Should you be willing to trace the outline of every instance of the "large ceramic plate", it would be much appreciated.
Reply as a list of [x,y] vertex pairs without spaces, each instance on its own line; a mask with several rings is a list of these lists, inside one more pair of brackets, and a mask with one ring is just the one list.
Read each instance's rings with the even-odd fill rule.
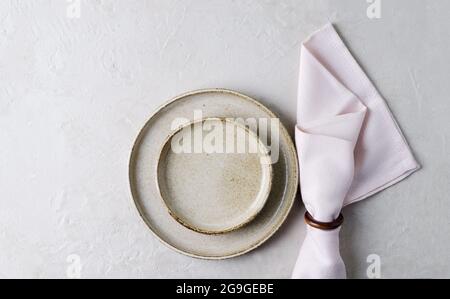
[[220,89],[211,89],[192,92],[179,96],[159,109],[149,120],[139,134],[133,148],[130,159],[129,170],[130,187],[135,204],[141,216],[154,235],[165,244],[176,251],[190,256],[207,259],[220,259],[229,258],[244,254],[256,248],[270,238],[279,228],[283,224],[291,209],[298,189],[298,168],[296,152],[291,139],[285,128],[281,124],[279,131],[279,155],[276,163],[272,165],[273,178],[271,190],[264,207],[251,222],[237,230],[218,235],[211,235],[197,232],[182,225],[170,215],[159,191],[157,176],[157,168],[161,150],[168,137],[174,134],[173,123],[174,119],[182,119],[193,122],[196,117],[194,112],[202,111],[202,118],[211,118],[272,119],[276,117],[272,112],[256,101],[244,95],[232,91]]

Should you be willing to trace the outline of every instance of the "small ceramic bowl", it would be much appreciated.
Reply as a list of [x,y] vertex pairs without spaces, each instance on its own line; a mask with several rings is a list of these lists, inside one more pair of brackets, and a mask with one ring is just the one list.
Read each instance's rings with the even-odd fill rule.
[[177,129],[167,139],[161,150],[157,168],[157,183],[160,194],[171,216],[184,226],[194,231],[205,234],[222,234],[236,230],[242,227],[254,219],[263,208],[271,191],[273,173],[271,160],[267,149],[255,133],[242,124],[231,120],[218,118],[208,118],[200,121],[192,122]]

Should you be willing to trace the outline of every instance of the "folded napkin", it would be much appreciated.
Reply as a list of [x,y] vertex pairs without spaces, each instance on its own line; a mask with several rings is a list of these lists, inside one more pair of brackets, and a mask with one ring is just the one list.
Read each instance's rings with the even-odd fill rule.
[[[328,24],[303,43],[301,56],[298,101],[298,117],[296,131],[296,139],[300,168],[300,179],[302,198],[308,211],[314,219],[320,222],[332,222],[339,216],[343,206],[361,200],[398,182],[420,168],[414,157],[406,141],[383,99],[345,46],[332,25]],[[346,278],[345,266],[339,252],[339,229],[327,231],[307,226],[307,233],[299,254],[293,273],[292,278]]]

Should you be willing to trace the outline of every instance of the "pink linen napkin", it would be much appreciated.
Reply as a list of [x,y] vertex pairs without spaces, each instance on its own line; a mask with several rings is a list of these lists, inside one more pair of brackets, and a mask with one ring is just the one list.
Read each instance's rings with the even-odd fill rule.
[[[299,159],[301,192],[305,207],[315,220],[322,222],[330,222],[336,219],[344,206],[366,198],[402,180],[420,168],[398,126],[383,99],[347,49],[332,25],[328,24],[305,41],[302,46],[298,99],[298,115],[296,131],[296,141]],[[308,226],[307,234],[300,251],[292,276],[294,278],[346,278],[345,266],[339,252],[339,230],[325,231]]]

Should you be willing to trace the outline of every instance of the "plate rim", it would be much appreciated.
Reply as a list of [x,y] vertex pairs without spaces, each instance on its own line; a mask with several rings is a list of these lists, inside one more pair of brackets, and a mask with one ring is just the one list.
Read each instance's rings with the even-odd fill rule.
[[291,212],[298,192],[299,184],[299,165],[295,145],[284,124],[280,120],[280,130],[285,138],[290,154],[295,163],[292,168],[292,178],[295,183],[291,186],[292,199],[285,214],[280,220],[279,225],[275,226],[273,230],[257,242],[247,248],[232,254],[217,256],[210,256],[202,255],[182,250],[169,243],[164,240],[153,230],[151,225],[144,215],[144,213],[136,198],[136,191],[132,183],[133,160],[138,144],[147,126],[155,116],[165,108],[175,102],[186,97],[208,93],[215,93],[230,94],[239,97],[256,105],[269,115],[279,119],[275,113],[254,98],[233,90],[224,88],[208,88],[204,89],[198,89],[186,92],[172,98],[166,101],[155,110],[142,126],[134,140],[132,148],[129,155],[128,166],[128,181],[133,203],[140,217],[143,221],[148,229],[157,240],[170,249],[178,253],[186,256],[203,260],[222,260],[234,258],[250,252],[258,248],[273,236],[281,227],[285,223],[287,218]]

